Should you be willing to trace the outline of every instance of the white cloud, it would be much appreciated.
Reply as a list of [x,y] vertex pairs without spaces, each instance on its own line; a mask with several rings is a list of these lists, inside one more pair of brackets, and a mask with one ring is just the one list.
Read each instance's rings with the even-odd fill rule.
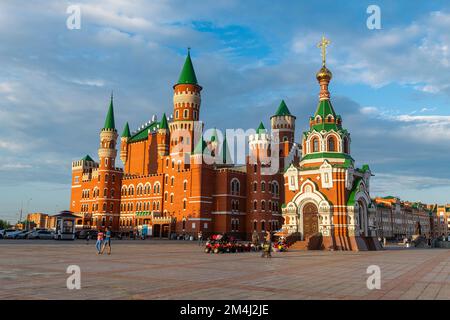
[[16,163],[9,163],[5,164],[1,164],[0,166],[0,170],[6,170],[4,171],[11,170],[16,170],[32,168],[32,166],[28,164]]

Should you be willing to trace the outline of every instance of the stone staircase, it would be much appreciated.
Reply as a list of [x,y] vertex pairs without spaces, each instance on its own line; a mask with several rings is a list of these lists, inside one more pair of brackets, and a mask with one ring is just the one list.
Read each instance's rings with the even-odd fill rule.
[[298,250],[322,250],[324,249],[322,241],[322,236],[320,233],[316,233],[316,234],[308,236],[305,240],[298,240],[294,242],[290,245],[289,249]]

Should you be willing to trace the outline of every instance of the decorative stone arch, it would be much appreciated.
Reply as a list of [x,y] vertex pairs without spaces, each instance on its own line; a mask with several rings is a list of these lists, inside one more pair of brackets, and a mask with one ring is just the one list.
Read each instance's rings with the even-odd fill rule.
[[240,182],[238,178],[232,178],[230,182],[230,186],[231,194],[235,195],[239,195],[240,193]]
[[[342,152],[343,148],[342,147],[342,140],[340,136],[333,130],[329,132],[324,136],[324,140],[326,145],[326,152]],[[333,139],[334,137],[334,151],[330,151],[329,148],[329,139]]]
[[[309,136],[307,140],[307,153],[320,152],[322,151],[322,142],[323,138],[322,137],[318,132],[315,132]],[[314,148],[313,141],[316,137],[318,140],[318,151],[314,151]]]
[[151,186],[152,185],[148,182],[146,182],[144,186],[144,191],[146,194],[150,194],[152,189]]
[[136,195],[142,195],[144,190],[144,186],[143,183],[139,183],[136,188]]
[[308,204],[312,204],[316,206],[318,211],[318,232],[322,233],[322,235],[327,236],[331,236],[332,220],[332,214],[331,205],[324,195],[318,190],[316,184],[312,180],[308,179],[300,185],[300,192],[294,197],[292,201],[295,205],[297,209],[297,230],[301,233],[302,237],[304,233],[303,218],[303,210]]
[[367,236],[371,236],[371,231],[369,227],[371,225],[370,222],[369,207],[372,202],[369,195],[368,195],[366,186],[363,180],[361,179],[356,187],[356,192],[354,198],[354,202],[353,217],[354,221],[350,221],[350,223],[353,223],[355,227],[355,233],[358,235]]
[[[134,197],[135,193],[135,189],[136,191],[134,184],[130,184],[128,187],[128,195],[133,195]],[[132,189],[132,194],[131,192]]]
[[161,186],[159,182],[160,181],[158,181],[154,183],[154,188],[153,192],[159,194],[161,191]]

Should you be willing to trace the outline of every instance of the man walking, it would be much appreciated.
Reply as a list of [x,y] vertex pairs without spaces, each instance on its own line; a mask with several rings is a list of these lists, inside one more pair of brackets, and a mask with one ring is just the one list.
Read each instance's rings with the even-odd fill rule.
[[270,231],[266,231],[266,234],[264,243],[263,248],[263,252],[262,257],[271,258],[272,244],[272,237]]
[[198,234],[198,243],[199,247],[201,245],[203,245],[203,236],[202,231],[199,231]]
[[101,229],[98,233],[97,236],[97,240],[96,245],[97,253],[98,255],[102,253],[102,246],[104,238],[104,234]]
[[109,227],[108,227],[105,235],[105,239],[103,247],[101,252],[102,254],[104,250],[108,245],[108,250],[107,254],[110,255],[111,253],[111,231]]

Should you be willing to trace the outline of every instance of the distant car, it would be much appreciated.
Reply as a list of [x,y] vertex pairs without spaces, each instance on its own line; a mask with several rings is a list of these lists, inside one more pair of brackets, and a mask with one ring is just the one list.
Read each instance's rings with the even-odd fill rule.
[[4,229],[0,229],[0,239],[3,239],[4,236],[3,235],[5,230]]
[[53,239],[53,232],[52,232],[48,230],[36,230],[34,231],[28,235],[28,239]]
[[27,230],[22,232],[18,234],[17,234],[15,238],[18,239],[28,239],[28,236],[34,231],[32,231]]
[[16,235],[22,232],[22,230],[21,230],[9,229],[11,230],[6,230],[4,236],[7,239],[13,239],[17,236]]

